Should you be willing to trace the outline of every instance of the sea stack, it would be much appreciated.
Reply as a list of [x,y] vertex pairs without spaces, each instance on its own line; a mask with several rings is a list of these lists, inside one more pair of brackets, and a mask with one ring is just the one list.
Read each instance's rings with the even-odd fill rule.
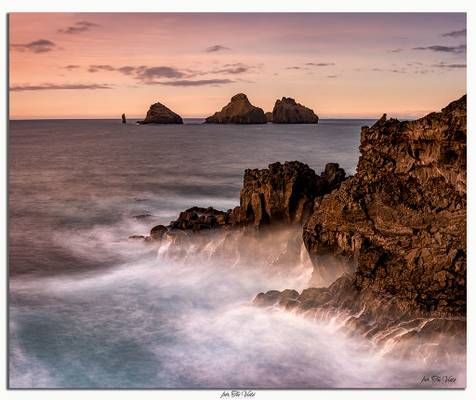
[[272,118],[272,122],[279,124],[303,124],[310,123],[308,124],[318,123],[319,118],[312,109],[306,107],[296,102],[294,99],[290,98],[283,97],[281,100],[277,99],[273,109]]
[[266,112],[265,114],[267,121],[268,122],[272,122],[273,120],[273,116],[272,112]]
[[182,118],[177,114],[161,103],[157,102],[157,103],[151,105],[144,120],[142,121],[138,121],[139,124],[183,124]]
[[263,124],[267,123],[267,120],[263,110],[260,108],[252,105],[245,94],[239,93],[232,97],[230,102],[218,112],[206,119],[205,123],[228,124]]

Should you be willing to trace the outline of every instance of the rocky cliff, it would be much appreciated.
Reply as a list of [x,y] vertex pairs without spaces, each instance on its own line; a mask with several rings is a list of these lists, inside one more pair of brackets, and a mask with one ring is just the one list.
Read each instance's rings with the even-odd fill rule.
[[267,123],[267,120],[263,110],[260,108],[252,105],[245,94],[239,93],[232,97],[229,103],[218,112],[211,116],[206,118],[206,123],[228,124],[263,124]]
[[183,124],[182,118],[177,114],[162,104],[158,102],[151,105],[144,120],[142,121],[138,121],[139,124]]
[[466,267],[466,96],[450,104],[439,113],[432,113],[415,121],[403,122],[393,119],[387,120],[385,115],[370,128],[362,128],[360,149],[361,153],[356,175],[342,183],[338,190],[318,200],[312,215],[305,225],[303,236],[305,244],[313,259],[317,275],[331,276],[336,263],[328,263],[329,256],[347,266],[349,271],[355,271],[352,277],[352,285],[358,292],[369,290],[379,296],[389,296],[400,303],[402,308],[448,315],[461,315],[465,313]]
[[432,113],[418,120],[403,122],[384,116],[371,127],[363,127],[361,133],[360,157],[355,175],[347,178],[338,164],[328,164],[320,176],[306,165],[297,161],[271,164],[267,169],[246,170],[240,195],[240,206],[226,212],[208,208],[193,208],[185,211],[167,227],[159,225],[151,230],[150,239],[160,240],[167,235],[177,236],[213,228],[230,229],[278,224],[304,225],[302,238],[314,264],[314,272],[308,288],[300,293],[291,289],[259,293],[253,303],[262,306],[277,306],[316,318],[343,317],[342,324],[373,338],[384,337],[394,342],[424,339],[423,343],[439,339],[441,333],[449,334],[453,344],[464,352],[465,339],[466,285],[466,95],[436,113]]
[[281,100],[277,99],[273,109],[272,116],[272,122],[278,124],[289,124],[312,123],[318,123],[319,118],[312,109],[306,107],[296,102],[294,99],[290,98],[283,97]]

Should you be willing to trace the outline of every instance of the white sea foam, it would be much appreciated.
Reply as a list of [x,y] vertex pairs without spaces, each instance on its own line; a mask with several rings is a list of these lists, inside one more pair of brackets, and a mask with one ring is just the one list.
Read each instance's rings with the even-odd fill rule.
[[[248,236],[238,233],[204,236],[192,246],[188,242],[177,254],[177,245],[164,244],[158,248],[125,240],[115,247],[108,242],[118,239],[113,232],[96,227],[87,232],[69,237],[64,243],[86,256],[89,241],[96,241],[100,249],[88,255],[103,260],[105,255],[119,251],[124,261],[111,269],[81,274],[39,278],[19,278],[12,281],[11,335],[10,384],[14,387],[419,387],[423,375],[454,375],[457,380],[451,387],[464,386],[464,365],[457,359],[450,365],[431,366],[424,360],[393,357],[376,345],[358,336],[349,335],[343,329],[346,316],[332,313],[314,320],[273,308],[264,309],[252,306],[251,301],[258,292],[272,289],[305,288],[312,268],[302,248],[291,245],[299,231],[290,229],[278,231],[269,236]],[[289,255],[290,250],[297,251],[294,265],[286,264],[287,257],[276,263],[278,254]]]

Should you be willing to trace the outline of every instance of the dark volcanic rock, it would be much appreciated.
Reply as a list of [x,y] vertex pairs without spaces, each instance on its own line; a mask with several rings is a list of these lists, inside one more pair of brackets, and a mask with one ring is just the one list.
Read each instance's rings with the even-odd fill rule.
[[158,225],[154,227],[153,227],[150,232],[150,238],[154,240],[158,240],[162,239],[162,238],[167,231],[169,229],[163,225]]
[[197,231],[207,229],[209,229],[225,225],[227,222],[227,213],[213,208],[193,207],[180,213],[179,217],[176,221],[172,221],[170,225],[171,229],[190,230]]
[[[314,171],[306,165],[297,161],[282,163],[277,162],[269,165],[268,169],[259,170],[255,169],[245,171],[243,187],[240,193],[240,220],[246,225],[252,225],[259,226],[275,222],[292,223],[303,223],[309,216],[312,211],[315,198],[329,192],[341,183],[334,180],[331,185],[325,177],[318,177]],[[345,178],[345,173],[340,177]]]
[[272,122],[278,124],[291,124],[314,123],[318,123],[319,118],[312,109],[306,107],[296,102],[294,99],[290,98],[283,97],[281,100],[277,99],[273,109],[272,116]]
[[273,116],[272,112],[266,112],[265,114],[267,122],[272,122],[273,120]]
[[288,223],[302,224],[311,214],[315,201],[338,187],[345,178],[345,171],[336,164],[327,164],[323,173],[319,176],[305,164],[293,160],[293,162],[278,163],[270,164],[267,169],[245,170],[242,189],[240,193],[240,206],[236,207],[225,212],[211,208],[194,207],[180,213],[178,219],[170,223],[167,227],[160,225],[152,229],[150,237],[155,240],[161,240],[166,232],[177,231],[200,231],[217,228],[250,226],[257,227],[273,224]]
[[352,282],[358,292],[368,290],[378,296],[392,296],[402,307],[439,314],[460,315],[465,313],[466,269],[466,95],[446,107],[439,113],[432,113],[415,121],[403,122],[393,119],[387,120],[385,115],[370,128],[362,128],[360,148],[361,152],[356,175],[344,181],[338,190],[322,198],[304,228],[303,237],[318,272],[324,274],[329,266],[326,259],[330,254],[355,270]]
[[213,123],[224,124],[228,123],[233,124],[263,124],[267,123],[266,116],[261,108],[253,106],[249,101],[246,95],[242,93],[239,93],[232,97],[230,103],[223,107],[221,111],[217,112],[212,116],[206,118],[206,123]]
[[142,121],[138,121],[139,124],[183,124],[183,121],[181,117],[162,104],[158,102],[151,105],[147,113],[146,118]]

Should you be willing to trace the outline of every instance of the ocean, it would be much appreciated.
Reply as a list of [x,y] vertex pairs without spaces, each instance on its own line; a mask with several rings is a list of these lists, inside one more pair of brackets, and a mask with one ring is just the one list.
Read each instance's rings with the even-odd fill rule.
[[300,160],[320,174],[327,162],[337,162],[352,175],[359,160],[360,127],[374,123],[370,120],[320,120],[318,125],[207,125],[191,118],[182,125],[122,125],[119,120],[60,120],[10,121],[9,134],[9,385],[13,388],[222,388],[417,387],[429,365],[394,359],[361,338],[343,333],[337,319],[321,323],[288,313],[254,307],[251,302],[257,293],[272,289],[304,289],[312,268],[304,251],[283,274],[269,268],[288,240],[300,240],[300,230],[291,228],[265,240],[243,246],[243,238],[235,237],[236,245],[226,258],[213,255],[222,238],[216,235],[204,246],[186,248],[179,254],[128,237],[132,235],[146,235],[155,224],[167,224],[183,210],[193,206],[211,206],[224,210],[237,206],[245,168],[266,168],[271,162]]

